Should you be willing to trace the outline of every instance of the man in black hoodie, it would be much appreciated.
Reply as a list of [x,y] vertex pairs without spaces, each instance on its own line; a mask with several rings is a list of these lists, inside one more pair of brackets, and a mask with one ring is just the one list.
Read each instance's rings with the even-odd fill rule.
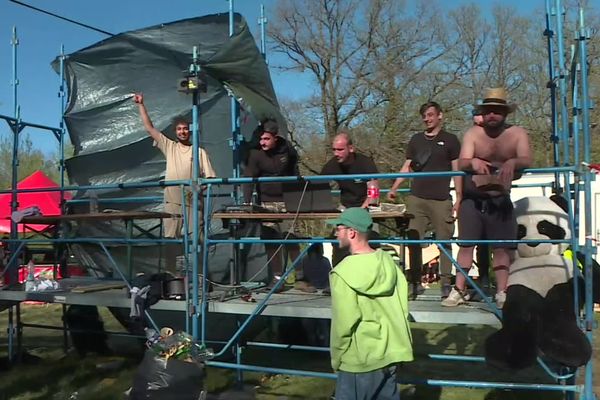
[[[247,165],[244,171],[244,177],[264,177],[295,176],[299,175],[298,162],[298,154],[288,143],[284,138],[278,135],[278,123],[273,120],[265,120],[262,125],[262,132],[260,136],[259,149],[251,149]],[[256,185],[258,201],[263,207],[275,212],[286,212],[283,198],[283,184],[279,182],[261,182]],[[277,246],[265,245],[270,267],[271,283],[275,283],[279,278],[283,270],[282,260],[280,256],[274,257]],[[288,220],[278,224],[270,223],[263,223],[263,238],[268,239],[280,238],[283,231],[284,237],[291,228]],[[247,184],[243,187],[245,203],[251,203],[254,184]],[[285,246],[291,258],[295,259],[299,254],[299,248],[297,244]]]

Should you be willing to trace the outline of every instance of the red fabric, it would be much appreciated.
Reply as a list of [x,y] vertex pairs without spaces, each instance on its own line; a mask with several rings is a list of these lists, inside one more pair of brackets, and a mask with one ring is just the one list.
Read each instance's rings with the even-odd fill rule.
[[[60,191],[42,191],[40,192],[17,193],[18,211],[33,206],[39,207],[43,216],[54,216],[61,215],[60,204]],[[41,171],[37,171],[27,177],[17,184],[17,189],[56,188],[60,186]],[[0,233],[6,233],[10,232],[11,218],[11,193],[0,194]],[[48,225],[31,225],[27,231],[34,229],[38,231],[45,229]],[[26,229],[23,224],[18,224],[18,232],[24,232]],[[68,200],[72,198],[71,194],[67,192],[64,199]]]
[[592,164],[589,164],[588,167],[591,171],[592,172],[596,174],[600,174],[600,164],[596,163]]

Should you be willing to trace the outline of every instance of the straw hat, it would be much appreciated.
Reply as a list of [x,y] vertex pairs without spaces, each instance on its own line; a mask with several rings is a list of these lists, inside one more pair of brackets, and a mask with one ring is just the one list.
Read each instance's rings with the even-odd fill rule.
[[480,113],[488,106],[500,107],[504,107],[508,113],[514,112],[517,106],[513,103],[508,103],[507,98],[507,91],[503,88],[491,88],[487,89],[483,100],[481,103],[474,106],[476,112]]

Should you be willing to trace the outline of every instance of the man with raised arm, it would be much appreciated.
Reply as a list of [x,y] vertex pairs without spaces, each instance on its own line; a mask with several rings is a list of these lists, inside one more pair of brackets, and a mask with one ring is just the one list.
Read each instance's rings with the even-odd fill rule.
[[[454,221],[462,196],[462,177],[454,176],[454,182],[456,198],[454,204],[450,195],[450,177],[427,177],[412,180],[410,194],[407,199],[407,213],[414,217],[410,219],[407,235],[408,239],[415,240],[423,239],[428,227],[431,227],[437,240],[450,240],[454,233]],[[426,129],[412,136],[407,146],[406,159],[400,172],[432,172],[457,170],[460,150],[460,143],[457,137],[443,129],[443,115],[441,107],[438,103],[431,101],[420,106],[419,111]],[[410,298],[414,299],[425,290],[421,285],[422,249],[421,245],[410,245],[410,252]],[[452,265],[450,259],[443,254],[440,254],[441,297],[446,298],[451,290]],[[405,179],[401,177],[396,179],[387,196],[391,200],[395,200],[397,189]],[[444,246],[451,252],[451,246]]]
[[[139,93],[134,95],[133,101],[137,104],[144,127],[154,141],[154,145],[166,156],[166,169],[165,180],[184,180],[192,178],[192,169],[193,157],[189,126],[189,121],[181,118],[174,119],[174,124],[177,141],[172,140],[154,127],[144,104],[143,94]],[[182,223],[182,194],[180,188],[176,186],[169,186],[164,189],[164,211],[175,216],[164,221],[164,237],[171,238],[181,237]],[[200,177],[206,178],[217,177],[207,153],[204,149],[199,148]],[[191,217],[191,193],[186,191],[187,215]],[[199,232],[202,232],[203,217],[200,217],[200,228]],[[201,211],[204,201],[200,201]]]
[[[483,118],[483,126],[474,125],[464,134],[459,161],[459,169],[472,173],[464,179],[463,198],[458,214],[459,242],[458,264],[467,271],[472,266],[474,244],[461,244],[459,240],[517,240],[517,225],[510,196],[511,182],[519,177],[518,171],[530,166],[532,162],[531,148],[527,131],[523,127],[511,125],[506,122],[507,115],[515,110],[516,106],[508,103],[506,90],[500,87],[487,90],[484,100],[476,108]],[[496,243],[490,246],[492,250],[492,263],[496,278],[496,292],[495,299],[498,307],[502,307],[506,297],[506,288],[510,263],[510,252],[516,245]],[[455,285],[448,298],[441,302],[443,306],[455,306],[465,303],[468,299],[465,290],[465,277],[458,272]]]

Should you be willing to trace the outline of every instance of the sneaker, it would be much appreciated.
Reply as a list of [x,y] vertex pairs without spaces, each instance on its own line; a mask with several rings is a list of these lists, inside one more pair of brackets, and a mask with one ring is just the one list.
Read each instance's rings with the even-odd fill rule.
[[412,300],[416,300],[418,295],[422,295],[425,291],[425,289],[420,282],[415,284],[410,284],[409,295],[409,299]]
[[314,286],[309,283],[305,281],[296,281],[294,287],[296,289],[306,293],[315,293],[318,291],[317,290]]
[[500,309],[502,309],[504,304],[506,300],[506,291],[504,291],[496,293],[495,298],[496,306]]
[[441,305],[445,307],[454,307],[462,304],[466,304],[469,299],[469,297],[466,291],[460,291],[454,286],[446,299],[442,300]]
[[[267,290],[271,290],[281,279],[279,276],[275,276],[267,286]],[[275,293],[280,293],[286,290],[286,286],[284,281],[283,284],[276,289],[278,290],[275,290]]]

